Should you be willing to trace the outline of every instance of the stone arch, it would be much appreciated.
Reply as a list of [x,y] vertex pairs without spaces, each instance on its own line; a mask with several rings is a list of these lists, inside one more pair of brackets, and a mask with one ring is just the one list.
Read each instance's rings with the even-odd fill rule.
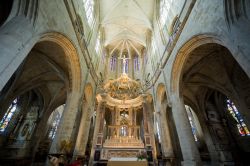
[[[223,108],[218,106],[223,105],[223,101],[218,99],[219,100],[214,101],[215,97],[211,97],[209,101],[205,94],[209,95],[213,91],[217,91],[238,101],[241,107],[241,111],[245,113],[244,115],[249,117],[248,111],[246,111],[246,105],[240,96],[244,96],[245,94],[241,87],[245,87],[245,90],[249,90],[249,87],[242,83],[246,82],[248,83],[249,79],[241,66],[245,65],[237,62],[236,57],[237,54],[234,54],[225,46],[226,44],[215,36],[209,35],[199,35],[194,37],[184,44],[179,50],[173,65],[171,76],[171,92],[173,92],[173,98],[179,99],[183,100],[185,105],[187,103],[195,109],[194,111],[197,115],[205,135],[207,135],[205,142],[208,148],[203,150],[203,153],[209,151],[211,156],[211,160],[215,161],[224,160],[219,158],[211,152],[216,148],[212,146],[210,137],[214,137],[217,135],[208,130],[209,126],[202,122],[209,117],[203,113],[211,109],[209,105],[213,105],[213,109],[223,114]],[[241,147],[234,147],[239,150]],[[243,74],[240,78],[239,74]],[[240,140],[236,143],[239,144]],[[234,161],[231,157],[230,160]],[[215,104],[219,102],[221,104]],[[226,145],[230,146],[231,144]]]
[[223,44],[221,40],[220,40],[214,36],[208,35],[199,35],[192,38],[188,41],[179,49],[175,59],[174,62],[171,74],[171,85],[170,87],[172,92],[176,92],[177,95],[179,92],[179,86],[181,81],[182,71],[183,73],[183,68],[186,62],[189,57],[190,53],[196,48],[197,48],[202,45],[210,43],[216,43],[223,46]]
[[81,72],[80,61],[78,55],[79,55],[75,46],[71,40],[62,34],[54,32],[49,33],[43,34],[39,42],[48,41],[54,42],[56,43],[63,48],[63,49],[65,53],[67,63],[68,61],[69,67],[69,74],[70,86],[70,90],[73,90],[80,91],[81,87]]
[[[66,96],[71,92],[75,92],[79,93],[81,90],[81,71],[80,62],[76,48],[71,40],[66,36],[60,33],[56,32],[46,33],[42,34],[33,47],[29,52],[24,61],[20,66],[18,70],[15,74],[16,77],[14,78],[13,85],[9,86],[15,94],[9,94],[10,97],[17,96],[21,95],[33,89],[40,88],[43,93],[49,90],[42,85],[47,84],[50,82],[57,83],[64,82],[66,87]],[[34,76],[30,75],[28,70],[25,75],[24,71],[28,69],[32,72],[32,68],[28,65],[30,64],[25,65],[29,60],[29,58],[31,62],[32,60],[39,58],[41,64],[42,61],[50,66],[53,71],[48,73],[38,72],[38,66],[34,66],[36,70]],[[55,59],[53,53],[50,53],[50,50],[46,52],[40,52],[48,47],[46,46],[50,46],[54,45],[53,49],[57,50],[60,49],[60,52],[56,52],[58,55],[57,59]],[[58,106],[65,103],[66,97],[60,97],[62,98],[54,104],[50,106],[52,111]],[[58,64],[58,59],[64,62],[60,63],[62,64]],[[62,65],[68,66],[62,69]],[[31,78],[28,77],[24,78],[24,75],[31,77]],[[41,54],[51,54],[47,56]],[[48,117],[50,113],[44,115]],[[56,79],[55,81],[55,77],[59,77]],[[64,73],[67,72],[67,74]],[[8,91],[5,92],[8,93]]]
[[157,100],[157,104],[161,104],[163,102],[164,98],[164,94],[166,93],[165,86],[163,83],[159,83],[157,89],[157,97],[156,95],[157,99],[156,102]]

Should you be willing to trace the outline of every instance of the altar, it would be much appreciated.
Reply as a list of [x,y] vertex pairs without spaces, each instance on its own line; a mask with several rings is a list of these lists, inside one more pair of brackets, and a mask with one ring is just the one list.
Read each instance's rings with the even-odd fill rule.
[[153,150],[152,146],[154,142],[152,139],[154,134],[150,133],[149,126],[148,114],[144,100],[146,100],[145,96],[141,96],[141,91],[139,91],[141,85],[135,80],[129,78],[127,74],[123,73],[119,78],[115,80],[111,80],[104,85],[105,94],[97,95],[97,99],[99,103],[104,103],[104,107],[97,107],[103,109],[97,111],[97,126],[96,130],[95,151],[92,155],[94,159],[94,163],[104,162],[102,161],[108,162],[109,166],[121,165],[131,166],[135,165],[137,166],[144,165],[148,165],[148,161],[137,161],[137,157],[141,155],[141,154],[145,154],[146,158],[150,159],[149,162],[153,162]]

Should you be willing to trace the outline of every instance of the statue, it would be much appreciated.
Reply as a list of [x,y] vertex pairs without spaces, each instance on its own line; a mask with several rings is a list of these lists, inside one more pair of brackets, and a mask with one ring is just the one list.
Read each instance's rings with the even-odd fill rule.
[[121,59],[122,59],[123,66],[122,70],[122,74],[125,74],[126,72],[126,67],[127,59],[130,59],[125,57],[127,56],[123,55],[123,58],[118,58]]

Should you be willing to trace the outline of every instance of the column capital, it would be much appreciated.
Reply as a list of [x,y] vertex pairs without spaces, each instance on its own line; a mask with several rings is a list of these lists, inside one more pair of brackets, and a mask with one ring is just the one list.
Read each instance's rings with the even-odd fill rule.
[[96,98],[97,98],[97,102],[100,103],[106,102],[107,98],[107,93],[99,93]]
[[149,94],[144,93],[141,95],[142,99],[143,104],[144,103],[148,103],[152,102],[152,96]]
[[143,93],[141,96],[142,96],[142,102],[144,103],[148,102],[147,101],[148,94]]

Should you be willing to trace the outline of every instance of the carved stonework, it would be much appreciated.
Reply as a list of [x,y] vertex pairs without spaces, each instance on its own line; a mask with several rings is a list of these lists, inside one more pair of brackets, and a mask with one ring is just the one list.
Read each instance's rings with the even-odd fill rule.
[[111,80],[106,83],[104,87],[104,88],[112,98],[118,99],[121,100],[126,100],[133,99],[139,96],[141,92],[141,87],[140,83],[134,80],[133,80],[127,76],[127,74],[123,73],[119,78],[115,80]]

